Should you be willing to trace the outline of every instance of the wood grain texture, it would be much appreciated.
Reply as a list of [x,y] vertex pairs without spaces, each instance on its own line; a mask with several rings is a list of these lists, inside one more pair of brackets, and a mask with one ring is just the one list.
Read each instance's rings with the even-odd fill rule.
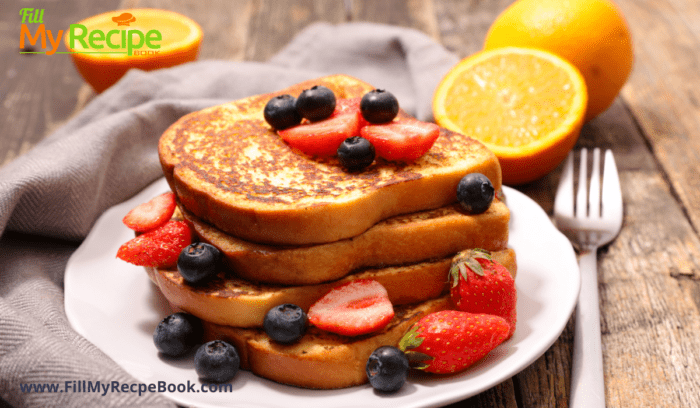
[[[584,126],[576,147],[612,148],[620,169],[625,203],[625,218],[622,232],[614,242],[599,252],[599,280],[607,406],[612,407],[700,407],[700,281],[700,180],[697,169],[700,154],[700,3],[693,0],[616,0],[632,30],[635,49],[635,67],[620,96],[606,112]],[[25,2],[12,0],[10,6],[0,8],[0,57],[0,101],[0,165],[26,151],[81,108],[95,95],[75,71],[68,56],[21,56],[16,52],[19,35],[18,8],[30,6],[45,9],[47,29],[59,29],[88,16],[116,8],[135,7],[165,8],[185,14],[199,22],[205,34],[199,58],[212,59],[265,61],[285,46],[292,37],[312,22],[372,21],[419,29],[463,58],[480,50],[490,24],[513,0],[480,1],[476,0],[229,0],[126,0],[95,3],[82,0]],[[451,407],[568,407],[573,321],[544,355],[516,376]],[[546,177],[519,188],[552,215],[552,204],[561,169],[556,170]]]
[[339,23],[346,20],[346,9],[343,0],[333,0],[329,1],[319,0],[255,0],[248,30],[249,34],[245,50],[245,59],[253,61],[266,61],[284,46],[299,32],[311,23],[321,21],[333,23]]
[[697,172],[700,159],[700,93],[700,23],[700,7],[695,0],[662,0],[628,1],[619,2],[620,7],[627,18],[632,32],[636,59],[632,75],[621,94],[629,101],[630,110],[649,139],[649,143],[674,192],[682,203],[696,231],[700,231],[700,177]]
[[[75,69],[69,55],[19,54],[21,19],[19,11],[22,7],[44,8],[43,21],[46,29],[57,35],[59,30],[64,30],[71,24],[102,11],[107,7],[115,8],[119,2],[110,0],[98,3],[85,0],[78,0],[67,2],[42,0],[30,3],[12,1],[10,5],[0,7],[1,34],[0,61],[0,98],[2,102],[0,108],[0,128],[3,136],[0,145],[0,166],[29,150],[34,145],[59,126],[76,111],[79,104],[79,92],[84,82]],[[37,43],[33,48],[37,51],[41,51],[41,44]],[[29,24],[32,33],[39,24]],[[25,48],[31,45],[26,39]]]

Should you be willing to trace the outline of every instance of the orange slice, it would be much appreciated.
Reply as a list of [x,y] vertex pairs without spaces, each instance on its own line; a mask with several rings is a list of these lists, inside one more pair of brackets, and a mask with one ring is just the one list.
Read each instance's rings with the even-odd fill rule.
[[115,83],[131,68],[135,68],[147,71],[176,65],[196,60],[203,35],[201,28],[196,22],[178,13],[156,9],[129,9],[108,12],[91,17],[71,25],[64,36],[65,45],[71,53],[75,66],[85,80],[98,94]]
[[587,93],[585,82],[579,71],[567,61],[547,51],[533,49],[509,47],[480,52],[462,60],[443,78],[436,90],[433,101],[434,118],[440,126],[472,137],[482,142],[495,153],[501,164],[504,184],[516,185],[534,181],[556,168],[573,147],[579,135],[586,109]]

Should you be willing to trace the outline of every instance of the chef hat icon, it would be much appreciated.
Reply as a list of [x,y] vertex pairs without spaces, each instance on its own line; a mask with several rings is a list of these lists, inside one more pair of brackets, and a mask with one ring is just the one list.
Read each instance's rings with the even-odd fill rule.
[[129,23],[136,21],[136,19],[131,13],[127,13],[125,12],[118,16],[112,17],[112,20],[117,23],[118,26],[129,26]]

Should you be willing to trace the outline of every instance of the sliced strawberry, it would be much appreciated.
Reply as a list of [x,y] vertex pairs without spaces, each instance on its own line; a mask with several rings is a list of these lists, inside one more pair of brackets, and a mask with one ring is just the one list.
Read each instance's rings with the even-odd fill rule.
[[394,311],[385,288],[377,281],[365,279],[358,279],[334,288],[310,307],[308,317],[310,322],[321,329],[346,336],[354,336],[374,332],[387,325],[394,315]]
[[192,242],[192,233],[188,224],[184,221],[168,221],[160,227],[142,234],[123,244],[119,249],[117,253],[118,258],[135,265],[160,268],[167,268],[175,266],[181,251]]
[[411,161],[415,160],[427,152],[432,146],[439,135],[439,127],[435,124],[409,119],[402,119],[391,123],[372,125],[366,126],[361,129],[361,136],[367,139],[374,145],[377,155],[391,161]]
[[310,156],[331,156],[336,154],[339,146],[346,138],[359,135],[360,131],[360,119],[361,115],[358,111],[353,113],[335,115],[329,118],[315,122],[306,123],[296,126],[278,132],[281,138],[285,141],[292,147],[297,149]]
[[156,228],[162,225],[172,217],[176,206],[175,196],[172,192],[168,192],[156,197],[145,203],[140,204],[129,212],[123,219],[123,223],[129,228],[138,232],[145,232]]
[[360,122],[359,127],[361,128],[370,124],[369,122],[365,120],[361,113],[360,105],[362,97],[355,97],[357,98],[341,99],[337,99],[335,109],[331,117],[340,116],[345,114],[354,113],[360,113]]

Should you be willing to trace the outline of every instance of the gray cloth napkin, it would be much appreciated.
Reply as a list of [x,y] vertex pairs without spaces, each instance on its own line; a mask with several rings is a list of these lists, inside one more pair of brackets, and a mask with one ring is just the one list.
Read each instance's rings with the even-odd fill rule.
[[59,383],[82,380],[129,383],[138,382],[97,348],[74,331],[67,320],[64,308],[63,276],[67,260],[103,211],[137,193],[162,175],[156,149],[158,138],[167,127],[184,114],[210,106],[255,94],[274,91],[304,80],[324,75],[339,73],[351,75],[395,93],[404,109],[424,120],[431,120],[431,96],[440,78],[458,61],[457,57],[419,31],[396,27],[364,23],[333,25],[318,23],[308,27],[267,63],[202,61],[153,72],[130,71],[121,81],[97,97],[79,114],[27,153],[0,169],[0,361],[0,404],[19,407],[150,406],[174,406],[159,394],[108,393],[105,397],[95,393],[22,393],[20,383]]

